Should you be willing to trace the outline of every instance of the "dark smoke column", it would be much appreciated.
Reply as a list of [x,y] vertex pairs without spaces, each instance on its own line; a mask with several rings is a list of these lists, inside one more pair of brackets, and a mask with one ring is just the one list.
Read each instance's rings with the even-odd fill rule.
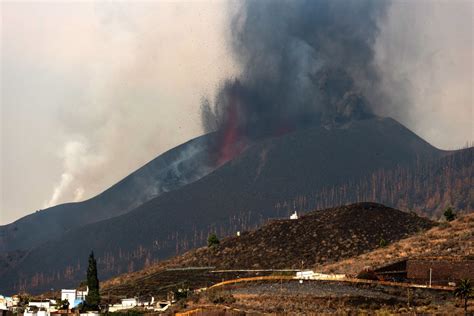
[[238,154],[253,140],[263,137],[279,135],[301,128],[320,125],[336,125],[373,116],[373,108],[368,104],[363,92],[377,87],[377,74],[372,63],[374,55],[373,46],[378,32],[377,21],[383,16],[389,3],[382,0],[373,1],[359,0],[262,1],[257,0],[244,2],[232,20],[230,44],[242,71],[240,78],[226,81],[216,96],[212,107],[206,99],[202,106],[202,121],[206,131],[217,130],[219,134],[218,140],[213,149],[216,164],[221,164]]

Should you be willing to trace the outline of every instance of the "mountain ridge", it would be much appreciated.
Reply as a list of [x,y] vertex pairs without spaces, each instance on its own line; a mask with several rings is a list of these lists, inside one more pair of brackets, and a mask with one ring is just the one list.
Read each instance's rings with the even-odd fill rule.
[[75,228],[124,214],[152,198],[193,181],[210,172],[214,168],[208,163],[207,150],[207,145],[214,138],[214,134],[207,134],[188,141],[169,150],[153,159],[127,176],[95,196],[85,201],[73,203],[66,203],[59,205],[27,215],[9,224],[0,226],[0,251],[28,250],[47,241],[58,237],[63,233]]
[[[203,287],[221,280],[207,270],[240,270],[243,276],[246,269],[298,269],[320,265],[326,265],[379,249],[381,239],[390,244],[431,228],[436,224],[411,212],[405,212],[375,203],[356,203],[327,209],[310,211],[296,219],[280,219],[267,222],[254,230],[243,232],[238,236],[230,236],[222,239],[219,245],[194,249],[183,254],[147,267],[139,271],[118,276],[104,282],[102,292],[121,296],[139,292],[143,295],[165,295],[162,289],[167,289],[175,283],[184,282],[189,286]],[[178,270],[185,270],[190,267],[189,273],[178,274]],[[213,267],[206,269],[192,271],[194,267]]]
[[[98,257],[104,277],[108,278],[128,270],[134,271],[148,262],[165,258],[204,244],[209,232],[214,231],[223,236],[253,227],[268,218],[286,216],[289,210],[275,207],[279,201],[315,191],[326,186],[336,185],[350,179],[357,179],[381,168],[390,168],[400,165],[410,165],[419,160],[435,159],[447,154],[430,145],[398,122],[387,117],[353,122],[337,128],[317,127],[301,130],[276,138],[264,139],[250,146],[237,157],[195,182],[166,193],[145,203],[126,214],[89,225],[80,227],[63,235],[60,240],[52,240],[32,250],[22,262],[9,271],[3,287],[10,290],[24,288],[40,290],[45,286],[70,286],[80,278],[84,268],[80,259],[87,256],[92,247]],[[66,245],[75,245],[73,251]],[[63,254],[59,257],[55,256],[58,252]]]

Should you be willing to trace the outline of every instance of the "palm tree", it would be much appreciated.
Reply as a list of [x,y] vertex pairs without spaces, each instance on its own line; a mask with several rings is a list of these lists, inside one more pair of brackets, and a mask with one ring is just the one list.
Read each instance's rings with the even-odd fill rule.
[[459,284],[454,291],[454,295],[461,298],[461,300],[464,300],[464,306],[465,314],[467,314],[468,299],[473,292],[473,290],[472,285],[469,279],[462,279]]

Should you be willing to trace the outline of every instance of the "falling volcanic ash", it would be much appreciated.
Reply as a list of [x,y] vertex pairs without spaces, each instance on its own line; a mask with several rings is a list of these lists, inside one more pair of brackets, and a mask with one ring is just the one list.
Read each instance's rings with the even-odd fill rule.
[[219,136],[214,150],[216,164],[221,164],[233,158],[254,140],[262,137],[275,136],[310,126],[342,124],[351,121],[371,117],[373,112],[364,92],[369,88],[376,89],[378,77],[373,65],[374,52],[373,47],[378,31],[377,23],[388,7],[388,1],[363,0],[259,1],[245,1],[232,18],[230,43],[241,70],[239,78],[224,82],[212,103],[207,99],[202,102],[202,120],[205,131],[217,131]]

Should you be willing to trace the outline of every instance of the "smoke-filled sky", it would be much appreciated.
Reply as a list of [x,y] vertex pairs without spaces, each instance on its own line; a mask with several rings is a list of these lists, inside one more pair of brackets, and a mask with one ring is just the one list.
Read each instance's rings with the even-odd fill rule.
[[[271,6],[271,1],[256,2],[253,7],[239,1],[149,2],[1,2],[1,169],[0,224],[5,224],[38,209],[64,202],[84,200],[102,191],[159,154],[203,132],[200,117],[200,107],[204,97],[213,100],[224,80],[247,76],[249,62],[235,45],[236,23],[265,6]],[[473,114],[473,4],[470,0],[437,1],[393,1],[377,19],[372,46],[371,68],[376,69],[380,78],[377,82],[379,94],[370,96],[373,100],[385,99],[373,109],[377,114],[393,116],[436,146],[444,149],[457,148],[474,139]],[[263,28],[273,24],[262,21],[250,25],[270,36],[272,32]],[[300,61],[295,67],[303,67],[305,60],[292,55],[289,60]],[[260,63],[264,61],[260,55],[256,60]],[[268,40],[264,44],[280,42]]]

